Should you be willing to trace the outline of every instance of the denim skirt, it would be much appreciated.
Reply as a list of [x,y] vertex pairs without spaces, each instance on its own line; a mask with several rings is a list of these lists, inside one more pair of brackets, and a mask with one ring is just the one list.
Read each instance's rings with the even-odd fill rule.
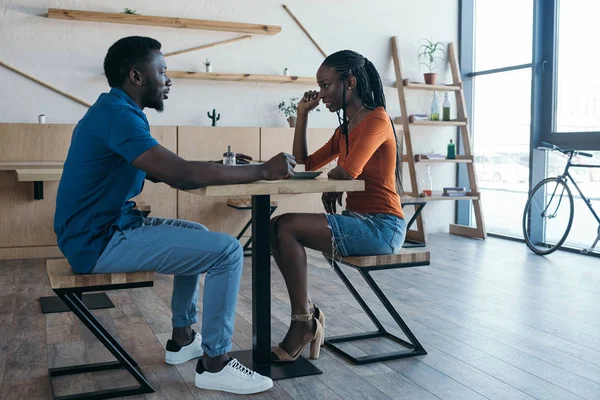
[[406,236],[406,223],[404,219],[394,215],[386,214],[375,214],[359,213],[351,211],[343,211],[341,215],[337,214],[324,214],[332,233],[332,252],[338,256],[344,257],[353,256],[385,255],[398,252],[401,248]]

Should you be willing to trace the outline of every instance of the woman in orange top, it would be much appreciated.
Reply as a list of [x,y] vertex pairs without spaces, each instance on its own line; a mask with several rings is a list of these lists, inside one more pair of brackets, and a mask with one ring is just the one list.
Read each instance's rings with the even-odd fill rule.
[[[293,148],[293,154],[298,162],[305,164],[306,170],[317,170],[338,157],[337,166],[327,174],[330,179],[350,180],[355,179],[365,180],[365,192],[348,192],[346,210],[336,215],[336,204],[342,205],[342,193],[324,193],[322,199],[326,214],[286,214],[272,219],[272,251],[277,264],[285,280],[291,302],[292,314],[290,327],[282,343],[273,349],[272,360],[278,362],[294,362],[307,345],[311,343],[311,358],[318,357],[323,336],[324,314],[310,301],[307,285],[307,261],[305,247],[328,253],[334,251],[337,256],[392,254],[400,250],[407,232],[398,192],[400,188],[398,142],[393,125],[385,109],[385,99],[380,76],[372,63],[356,52],[346,50],[329,55],[316,73],[320,92],[306,92],[299,104]],[[337,113],[340,124],[329,142],[309,157],[307,151],[307,127],[308,113],[318,105],[321,100],[331,112]]]

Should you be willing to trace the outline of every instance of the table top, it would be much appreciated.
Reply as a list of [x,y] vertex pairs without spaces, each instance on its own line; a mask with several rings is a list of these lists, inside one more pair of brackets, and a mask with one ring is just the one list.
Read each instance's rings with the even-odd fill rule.
[[62,175],[63,169],[32,168],[24,168],[15,170],[17,175],[17,180],[22,182],[23,181],[60,181]]
[[0,162],[0,171],[7,171],[21,169],[29,169],[27,168],[36,169],[56,169],[63,168],[64,161],[9,161],[7,162]]
[[186,191],[192,194],[209,197],[249,196],[256,195],[298,194],[307,193],[339,192],[358,191],[364,191],[365,187],[365,182],[361,180],[336,180],[324,178],[320,179],[292,180],[291,179],[272,181],[260,181],[252,183],[243,184],[212,186]]

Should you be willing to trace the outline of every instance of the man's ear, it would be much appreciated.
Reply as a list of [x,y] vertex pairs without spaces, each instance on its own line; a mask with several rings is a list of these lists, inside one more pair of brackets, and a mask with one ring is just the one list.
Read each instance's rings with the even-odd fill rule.
[[354,75],[350,75],[348,78],[348,89],[353,89],[355,88],[357,84],[357,80],[355,76]]
[[133,84],[137,86],[142,86],[143,82],[143,77],[141,73],[139,71],[135,69],[131,69],[129,74],[129,78],[132,84]]

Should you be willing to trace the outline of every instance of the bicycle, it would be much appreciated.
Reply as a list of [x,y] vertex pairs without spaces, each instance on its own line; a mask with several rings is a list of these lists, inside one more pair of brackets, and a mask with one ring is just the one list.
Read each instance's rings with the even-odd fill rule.
[[[590,248],[581,250],[583,254],[591,253],[600,239],[600,218],[594,209],[591,202],[583,193],[569,172],[569,168],[600,168],[600,165],[573,163],[572,161],[574,156],[593,157],[591,154],[571,149],[564,150],[553,144],[542,142],[542,147],[552,151],[558,151],[568,157],[564,172],[559,176],[546,178],[537,184],[528,197],[523,216],[523,232],[527,246],[535,253],[541,255],[547,255],[557,250],[563,244],[570,232],[572,226],[574,214],[574,204],[572,192],[568,184],[569,179],[598,223],[597,237]],[[561,224],[566,224],[566,229],[561,228]]]

